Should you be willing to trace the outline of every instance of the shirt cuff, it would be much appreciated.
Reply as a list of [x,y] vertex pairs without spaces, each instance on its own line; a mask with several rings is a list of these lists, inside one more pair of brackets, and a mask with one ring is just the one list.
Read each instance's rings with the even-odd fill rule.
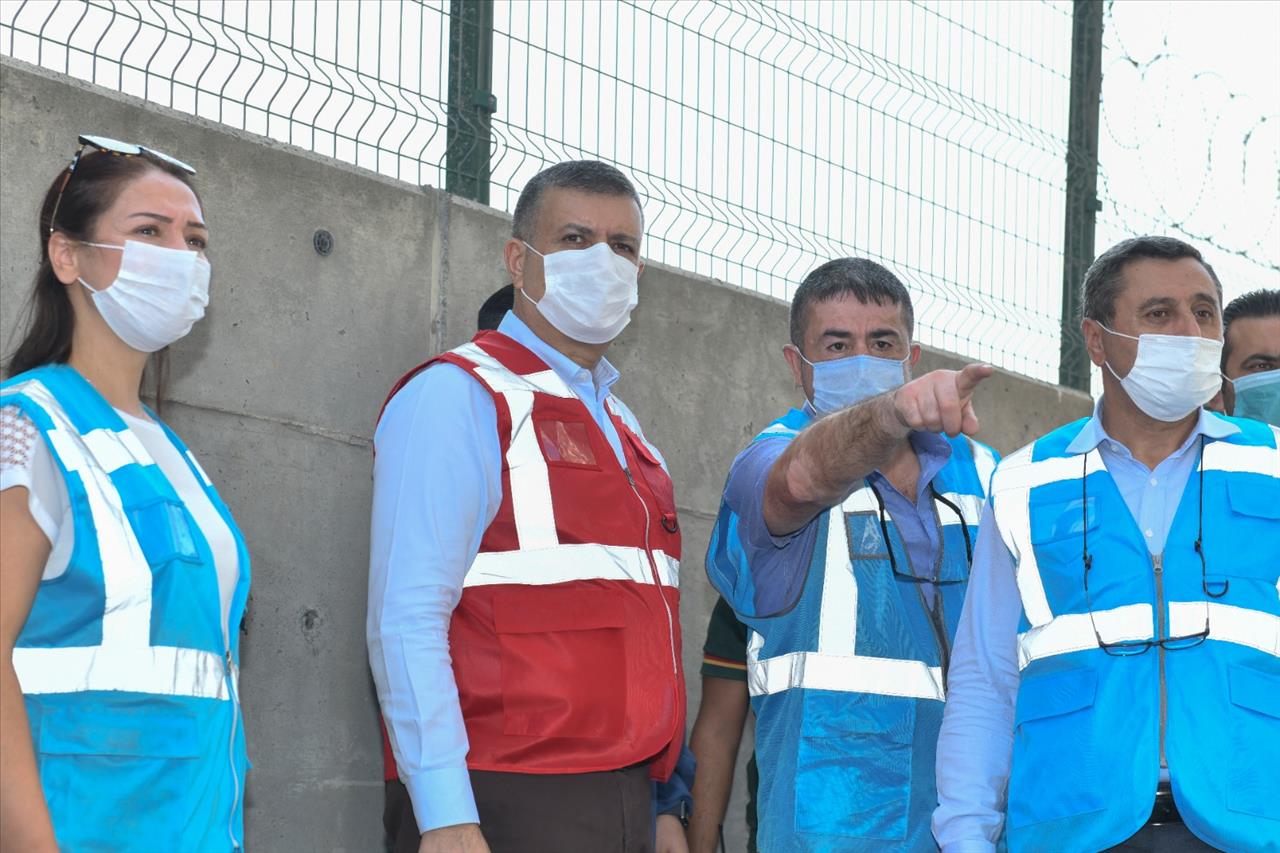
[[969,839],[965,839],[949,843],[941,847],[941,853],[995,853],[997,848],[996,845],[984,839],[979,840]]
[[478,824],[479,820],[468,770],[464,766],[440,768],[424,771],[404,781],[409,794],[420,833],[448,826],[472,823]]

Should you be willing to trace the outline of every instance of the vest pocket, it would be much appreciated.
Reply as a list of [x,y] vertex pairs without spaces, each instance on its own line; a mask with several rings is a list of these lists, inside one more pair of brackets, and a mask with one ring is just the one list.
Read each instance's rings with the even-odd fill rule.
[[1280,778],[1277,774],[1280,763],[1280,674],[1264,672],[1238,663],[1227,671],[1231,704],[1232,757],[1227,788],[1227,805],[1230,810],[1280,821]]
[[[1097,674],[1094,670],[1079,668],[1033,675],[1022,679],[1016,703],[1012,766],[1008,789],[1007,824],[1011,829],[1092,812],[1105,807],[1097,766],[1099,755],[1094,730],[1095,720],[1092,711],[1097,689]],[[1062,756],[1072,756],[1072,761],[1064,762]]]
[[912,743],[915,726],[915,700],[873,695],[807,691],[804,700],[804,714],[796,761],[795,800],[796,832],[873,839],[900,840],[906,838],[912,779]]
[[42,715],[37,745],[40,777],[58,840],[62,849],[118,849],[127,845],[153,843],[166,849],[181,849],[184,827],[189,823],[195,803],[190,798],[200,751],[199,727],[194,713],[145,698],[104,706],[96,705],[50,709]]
[[1241,545],[1236,549],[1219,543],[1216,548],[1210,537],[1206,537],[1205,546],[1208,572],[1212,581],[1215,575],[1257,579],[1268,587],[1273,587],[1280,576],[1280,564],[1277,528],[1280,523],[1280,489],[1273,482],[1242,478],[1228,479],[1226,487],[1231,513],[1231,539]]
[[626,715],[627,657],[623,630],[626,626],[625,612],[617,592],[596,589],[572,590],[526,586],[517,590],[497,592],[494,597],[494,623],[500,649],[504,735],[576,738],[618,738],[624,734]]

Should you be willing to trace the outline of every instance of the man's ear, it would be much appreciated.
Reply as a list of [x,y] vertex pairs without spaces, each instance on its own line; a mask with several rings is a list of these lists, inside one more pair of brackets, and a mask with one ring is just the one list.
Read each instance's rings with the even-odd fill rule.
[[804,385],[803,380],[803,367],[804,363],[798,348],[793,344],[789,343],[782,348],[782,352],[792,374],[796,387],[803,389]]
[[919,344],[913,343],[910,346],[908,366],[913,369],[918,363],[922,355],[922,348]]
[[1106,356],[1102,341],[1103,332],[1100,325],[1096,320],[1089,318],[1084,318],[1081,323],[1081,332],[1086,349],[1094,365],[1101,367],[1106,360]]
[[523,270],[528,251],[520,239],[513,237],[507,240],[504,246],[504,259],[507,271],[514,287],[518,290],[523,290]]
[[78,242],[70,238],[62,232],[56,230],[50,237],[48,243],[48,255],[53,272],[59,281],[65,285],[74,284],[80,276]]

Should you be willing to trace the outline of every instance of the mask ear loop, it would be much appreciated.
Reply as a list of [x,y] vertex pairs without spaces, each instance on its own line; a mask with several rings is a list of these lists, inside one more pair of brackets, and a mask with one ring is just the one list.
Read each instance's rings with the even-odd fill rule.
[[1226,595],[1229,590],[1229,580],[1225,579],[1221,581],[1221,591],[1215,592],[1211,590],[1207,576],[1206,562],[1203,550],[1203,514],[1204,492],[1204,453],[1205,439],[1202,433],[1199,442],[1199,496],[1197,537],[1194,543],[1194,548],[1200,559],[1202,570],[1202,589],[1207,596],[1213,598],[1221,598]]

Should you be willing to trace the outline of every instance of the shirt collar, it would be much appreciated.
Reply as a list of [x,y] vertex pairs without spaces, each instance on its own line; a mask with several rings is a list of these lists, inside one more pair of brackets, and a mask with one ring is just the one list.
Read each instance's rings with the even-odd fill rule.
[[539,337],[512,311],[508,311],[504,316],[497,330],[524,346],[550,367],[565,383],[571,386],[590,380],[599,394],[607,393],[613,384],[620,378],[620,374],[606,358],[602,357],[590,372]]
[[[1094,450],[1104,441],[1114,442],[1103,426],[1101,418],[1104,397],[1100,397],[1096,402],[1093,413],[1082,429],[1066,448],[1066,453],[1079,454]],[[1239,427],[1232,423],[1201,407],[1195,426],[1183,446],[1188,445],[1202,435],[1207,439],[1218,440],[1240,432]]]

